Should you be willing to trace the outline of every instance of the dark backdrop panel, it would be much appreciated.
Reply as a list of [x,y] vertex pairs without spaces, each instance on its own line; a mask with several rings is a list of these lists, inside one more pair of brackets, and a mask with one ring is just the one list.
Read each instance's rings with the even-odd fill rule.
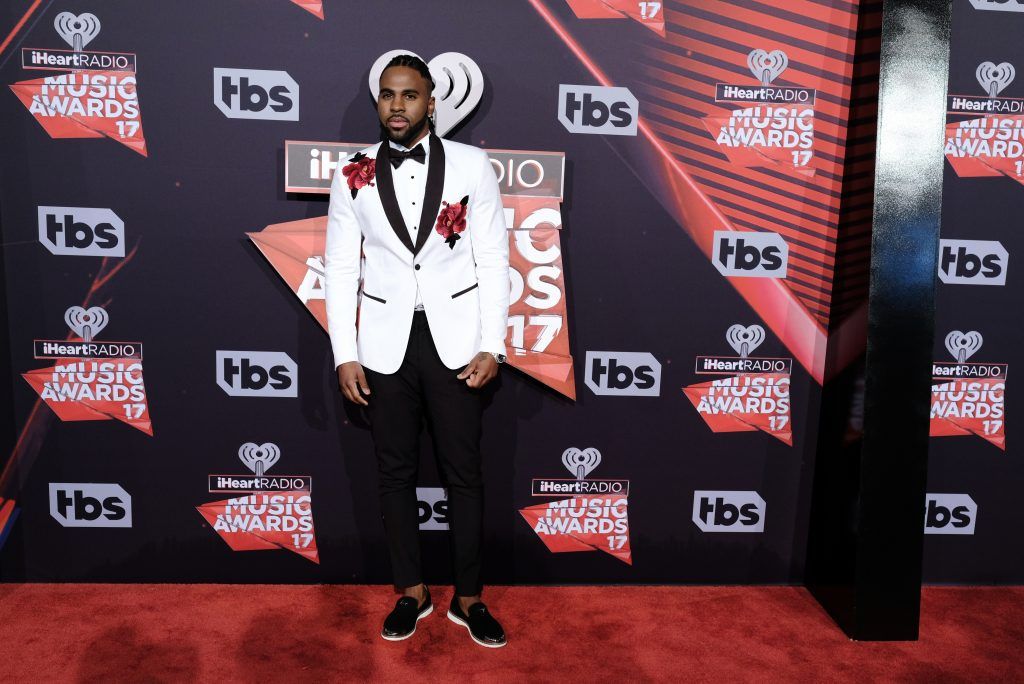
[[[932,437],[930,451],[928,492],[966,494],[975,503],[973,534],[929,534],[925,539],[925,581],[940,582],[995,583],[1019,582],[1024,575],[1024,543],[1015,531],[1020,518],[1018,492],[1024,476],[1015,422],[1014,383],[1006,377],[1004,449],[976,434],[954,437]],[[1011,173],[981,177],[959,172],[947,160],[944,179],[941,235],[942,239],[999,242],[1010,256],[999,261],[1005,277],[1005,286],[939,283],[937,293],[935,360],[946,362],[954,360],[943,342],[950,331],[979,332],[984,344],[968,359],[972,362],[1003,363],[1013,369],[1024,340],[1024,333],[1014,312],[1019,308],[1020,282],[1011,267],[1022,242],[1016,218],[1024,208],[1024,189]],[[983,96],[988,94],[978,72],[982,63],[1020,65],[1022,53],[1018,38],[1024,26],[1024,13],[1013,11],[1015,6],[980,2],[954,2],[949,77],[949,95]],[[1023,158],[1018,151],[1000,159],[979,151],[967,155],[967,159],[1012,166]],[[1001,88],[998,98],[1020,98],[1024,92],[1019,76]],[[978,115],[948,114],[948,124],[979,119]],[[931,529],[938,531],[954,531],[954,525],[940,526],[941,516]],[[976,277],[972,282],[986,282],[985,277]],[[955,275],[956,264],[950,263],[949,270]]]
[[[245,234],[275,224],[325,215],[327,197],[284,193],[283,140],[372,142],[378,133],[366,82],[369,66],[382,52],[402,46],[425,57],[456,50],[477,61],[486,87],[478,110],[448,137],[490,149],[563,151],[567,159],[561,240],[577,398],[574,402],[511,368],[504,371],[485,418],[489,582],[793,582],[801,580],[810,475],[803,454],[814,445],[821,363],[813,360],[819,339],[806,332],[829,323],[829,286],[843,172],[856,2],[733,3],[674,2],[659,8],[666,25],[635,18],[589,19],[584,2],[458,3],[325,3],[323,21],[289,0],[129,4],[99,1],[40,3],[0,55],[0,74],[8,85],[53,74],[21,68],[22,47],[67,48],[53,27],[60,12],[96,14],[103,27],[86,49],[137,54],[138,94],[148,157],[110,139],[52,139],[12,92],[0,98],[3,185],[0,190],[12,366],[16,374],[49,365],[32,357],[31,340],[65,338],[64,310],[88,302],[110,313],[101,339],[142,341],[152,437],[120,421],[61,421],[18,376],[13,379],[13,412],[22,442],[6,459],[5,497],[17,500],[18,516],[0,556],[3,576],[38,580],[299,582],[388,580],[370,439],[363,420],[336,392],[327,336]],[[282,454],[272,473],[310,475],[319,565],[284,550],[233,552],[195,508],[228,497],[206,491],[210,473],[245,474],[236,452],[244,442],[275,443]],[[747,105],[714,102],[716,82],[758,85],[745,61],[753,50],[783,50],[789,62],[777,83],[816,89],[814,177],[771,163],[741,164],[718,147],[702,120]],[[711,379],[693,372],[697,355],[735,356],[724,335],[733,324],[764,326],[766,334],[756,356],[792,358],[792,446],[764,432],[712,432],[681,389]],[[547,500],[531,496],[532,478],[567,478],[560,456],[570,447],[599,449],[602,459],[592,478],[629,479],[630,566],[605,553],[551,553],[517,511]],[[228,119],[213,104],[212,71],[217,68],[285,70],[301,89],[298,121]],[[52,255],[37,240],[38,206],[111,208],[125,223],[124,259]],[[641,129],[636,136],[573,135],[557,120],[559,84],[627,86],[639,101]],[[711,233],[726,228],[784,234],[792,255],[790,276],[782,282],[723,276],[710,263]],[[231,397],[214,381],[217,350],[282,351],[297,363],[297,398]],[[62,527],[49,513],[50,483],[116,483],[132,496],[132,528]],[[662,364],[660,397],[598,396],[585,386],[587,351],[649,352]],[[763,501],[764,532],[703,532],[691,519],[695,491],[755,492]],[[444,534],[424,531],[429,580],[448,577]],[[5,35],[32,7],[17,1],[0,10]],[[421,479],[425,487],[439,484],[426,438]],[[794,306],[774,310],[761,299],[774,291]]]

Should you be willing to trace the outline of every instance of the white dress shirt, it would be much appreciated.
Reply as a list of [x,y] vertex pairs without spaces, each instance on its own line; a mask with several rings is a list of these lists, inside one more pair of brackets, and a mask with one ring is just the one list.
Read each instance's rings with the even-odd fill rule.
[[[425,135],[414,147],[419,146],[425,150],[424,164],[412,159],[407,159],[396,169],[392,169],[395,194],[412,243],[416,245],[418,232],[417,227],[421,219],[422,207],[425,193],[430,151],[427,143],[429,137]],[[414,310],[423,310],[423,304],[418,287],[417,290]],[[405,152],[411,149],[389,140],[391,148]]]

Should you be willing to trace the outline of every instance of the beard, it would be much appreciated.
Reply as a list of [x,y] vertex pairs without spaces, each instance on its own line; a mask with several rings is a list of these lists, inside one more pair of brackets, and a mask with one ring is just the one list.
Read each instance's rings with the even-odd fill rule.
[[415,122],[410,122],[404,131],[397,135],[393,134],[384,122],[381,123],[382,138],[390,140],[405,147],[409,147],[409,143],[417,139],[428,125],[429,117],[425,114],[420,120]]

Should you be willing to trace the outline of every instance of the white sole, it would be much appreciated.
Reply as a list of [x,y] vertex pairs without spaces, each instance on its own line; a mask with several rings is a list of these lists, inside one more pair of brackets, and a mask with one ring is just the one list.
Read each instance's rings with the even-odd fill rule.
[[507,640],[500,644],[491,644],[478,640],[472,633],[467,623],[449,610],[447,614],[448,619],[454,623],[462,626],[466,628],[474,642],[484,647],[491,648],[499,648],[503,647],[507,644]]
[[[382,638],[389,641],[399,641],[407,639],[414,635],[417,628],[414,625],[414,629],[407,635],[395,637],[390,637],[381,633]],[[418,616],[416,622],[430,615],[433,611],[433,604],[428,609]]]

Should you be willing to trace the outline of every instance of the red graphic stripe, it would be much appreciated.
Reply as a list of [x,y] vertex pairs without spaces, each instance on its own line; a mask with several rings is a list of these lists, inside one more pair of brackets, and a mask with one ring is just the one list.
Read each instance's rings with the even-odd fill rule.
[[2,55],[4,51],[10,44],[13,40],[15,36],[29,19],[39,6],[43,0],[34,0],[26,12],[22,17],[15,25],[4,41],[0,45],[0,55]]
[[[822,323],[784,283],[772,280],[734,278],[729,282],[757,312],[765,323],[786,345],[797,359],[818,382],[822,381],[824,369],[825,333]],[[665,186],[663,200],[681,225],[705,254],[710,258],[714,229],[735,230],[733,224],[704,193],[641,116],[638,122],[638,132],[649,144],[653,155],[648,163]],[[599,83],[607,87],[612,85],[611,81],[593,61],[553,14],[540,0],[529,0],[531,5]]]
[[[669,11],[666,42],[650,49],[645,89],[651,100],[646,109],[653,127],[726,216],[739,228],[779,232],[790,245],[791,257],[797,259],[786,283],[823,325],[828,319],[844,176],[853,170],[845,155],[861,151],[846,148],[849,90],[854,82],[853,57],[858,16],[853,12],[820,14],[819,7],[803,13],[806,3],[778,3],[772,7],[751,0],[729,3],[726,14],[720,2],[698,2]],[[729,161],[704,122],[706,117],[723,118],[743,104],[713,102],[715,83],[753,83],[746,57],[754,47],[784,50],[789,63],[775,85],[815,88],[817,94],[814,121],[815,154],[813,179],[771,171],[768,166],[740,168]],[[772,194],[772,187],[786,190]]]
[[[714,174],[720,178],[720,182],[741,184],[738,189],[741,194],[769,201],[778,201],[786,196],[779,193],[779,182],[773,178],[766,183],[759,180],[751,183],[750,173],[747,178],[740,175],[741,170],[719,156],[718,150],[706,146],[707,132],[702,137],[659,122],[651,121],[651,128],[661,134],[691,144],[688,148],[666,140],[666,146],[676,151],[691,168],[691,173],[699,173],[698,169],[704,170],[705,175]],[[812,229],[827,235],[834,235],[837,208],[799,197],[796,201],[802,206],[801,216],[807,217],[809,225],[816,226]],[[808,186],[805,181],[802,186],[795,179],[785,188],[792,200],[794,194],[805,195],[808,189],[818,190],[824,192],[823,188]],[[698,163],[684,157],[688,154],[693,155],[695,149],[702,155],[707,155]],[[838,197],[830,198],[826,196],[824,200],[833,205]]]
[[5,529],[14,512],[15,502],[13,499],[5,499],[0,496],[0,538],[2,538]]
[[[845,26],[837,32],[813,28],[782,18],[779,13],[782,3],[762,11],[752,11],[744,9],[733,2],[724,3],[719,0],[706,0],[688,5],[679,5],[666,12],[666,19],[670,20],[676,30],[680,27],[697,29],[708,28],[711,35],[720,35],[727,40],[730,35],[739,34],[741,44],[777,42],[791,46],[793,50],[825,56],[844,62],[849,52],[847,45],[853,42],[857,18],[856,13],[837,13],[836,18],[846,16]],[[845,70],[832,72],[837,76]],[[801,4],[790,1],[789,6]]]

